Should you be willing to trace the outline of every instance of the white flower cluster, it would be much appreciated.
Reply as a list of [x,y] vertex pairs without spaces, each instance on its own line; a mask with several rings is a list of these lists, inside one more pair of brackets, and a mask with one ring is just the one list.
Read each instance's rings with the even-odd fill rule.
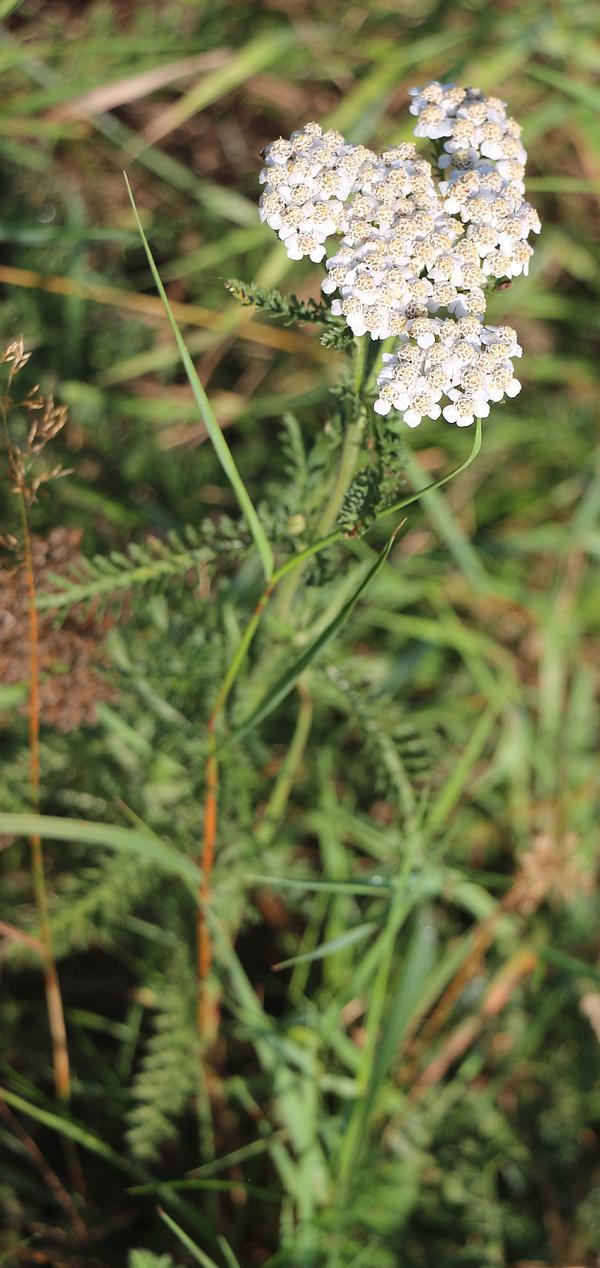
[[[432,318],[410,321],[395,353],[383,356],[384,366],[378,378],[379,396],[374,407],[377,413],[385,416],[393,408],[401,412],[407,426],[416,427],[425,416],[435,419],[442,415],[448,421],[461,427],[471,425],[476,417],[488,417],[491,401],[500,401],[504,395],[516,396],[522,386],[514,376],[511,358],[522,353],[512,328],[485,326],[475,317],[464,317],[457,320]],[[442,408],[440,402],[445,396],[449,402]]]
[[329,274],[321,286],[325,294],[338,290],[340,297],[332,301],[333,315],[343,315],[356,336],[367,333],[380,340],[405,331],[407,320],[436,313],[444,307],[450,312],[483,314],[485,307],[479,256],[474,246],[456,243],[463,234],[461,223],[445,212],[435,187],[430,164],[418,156],[414,145],[407,143],[391,148],[361,171],[359,192],[352,198],[340,251],[325,262]]
[[531,232],[540,233],[538,213],[523,199],[526,152],[520,140],[521,128],[514,119],[507,117],[505,103],[494,97],[486,97],[477,89],[443,85],[434,82],[421,89],[411,89],[412,102],[409,110],[419,118],[414,130],[417,136],[443,140],[443,152],[437,160],[444,177],[439,186],[446,213],[459,216],[466,228],[466,238],[476,249],[484,276],[497,279],[514,277],[527,272],[533,250],[526,240]]
[[340,133],[309,122],[287,140],[280,139],[266,147],[259,215],[279,234],[291,259],[325,260],[327,238],[342,235],[338,250],[325,261],[324,294],[333,294],[331,313],[343,317],[355,335],[381,339],[398,336],[398,350],[384,358],[375,410],[382,415],[398,409],[409,426],[415,426],[426,416],[465,426],[489,413],[489,403],[517,393],[521,386],[513,374],[511,358],[522,354],[512,329],[485,326],[486,289],[492,281],[527,273],[532,250],[526,238],[541,229],[536,211],[523,199],[525,155],[517,122],[507,117],[505,103],[478,90],[434,83],[411,91],[411,114],[418,116],[414,135],[438,142],[440,180],[436,183],[431,163],[419,156],[413,143],[398,144],[378,156],[364,146],[348,144]]
[[325,255],[325,240],[332,235],[344,231],[348,220],[348,210],[345,205],[350,195],[359,188],[361,171],[376,157],[365,147],[347,144],[339,131],[331,130],[324,133],[318,123],[308,123],[301,129],[293,133],[289,140],[280,139],[267,146],[264,152],[265,165],[259,177],[265,188],[259,203],[259,218],[276,231],[284,243],[289,257],[298,260],[306,256],[319,263]]

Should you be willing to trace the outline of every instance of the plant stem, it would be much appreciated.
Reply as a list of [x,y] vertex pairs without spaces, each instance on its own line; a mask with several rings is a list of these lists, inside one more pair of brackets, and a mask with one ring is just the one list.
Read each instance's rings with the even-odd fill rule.
[[[63,1005],[53,948],[42,845],[39,833],[30,836],[32,885],[40,924],[40,939],[43,949],[46,1002],[53,1053],[54,1084],[57,1097],[67,1103],[70,1098],[70,1068]],[[39,637],[35,577],[25,495],[22,483],[16,485],[22,527],[24,562],[27,589],[30,648],[29,743],[30,790],[33,813],[39,813],[40,763],[39,731],[40,726],[39,671]]]
[[335,1197],[337,1223],[326,1268],[339,1268],[343,1231],[343,1219],[348,1207],[363,1141],[368,1128],[377,1090],[375,1076],[377,1051],[398,935],[414,903],[407,890],[406,884],[419,847],[419,837],[414,827],[407,839],[405,852],[396,889],[390,904],[387,923],[380,936],[380,958],[374,981],[370,991],[369,1004],[365,1027],[365,1040],[356,1077],[357,1094],[340,1147],[337,1162],[337,1177]]
[[[476,420],[474,441],[469,455],[460,465],[438,480],[430,483],[409,496],[379,512],[375,522],[396,513],[417,502],[425,495],[440,488],[460,474],[470,466],[480,451],[482,430],[481,420]],[[275,571],[271,579],[273,587],[290,572],[302,565],[306,560],[319,553],[324,549],[342,539],[343,535],[342,530],[333,530],[288,560]]]
[[318,529],[320,537],[326,535],[334,525],[355,472],[356,463],[360,449],[365,421],[360,417],[351,422],[345,434],[340,461],[334,486],[330,496],[318,523]]
[[[213,1029],[207,986],[212,960],[210,933],[206,917],[206,907],[210,899],[211,880],[217,839],[218,799],[218,766],[216,732],[218,721],[279,576],[272,572],[238,646],[220,687],[207,726],[209,750],[205,770],[205,789],[201,859],[202,878],[200,884],[197,924],[197,963],[198,987],[197,1024],[200,1041],[211,1034]],[[353,476],[361,443],[364,421],[359,406],[366,368],[368,338],[356,339],[353,382],[356,405],[355,415],[348,427],[344,439],[340,461],[332,491],[320,520],[318,528],[320,536],[327,535],[336,519]],[[298,567],[280,593],[279,616],[286,615],[300,581],[302,568]],[[310,713],[303,709],[300,717],[310,725]],[[282,793],[286,798],[289,793],[289,788]]]
[[300,678],[296,687],[300,700],[300,704],[295,729],[287,752],[280,769],[261,821],[255,833],[255,844],[260,847],[268,846],[272,840],[285,811],[295,776],[303,755],[310,731],[313,711],[313,700],[304,679]]
[[265,607],[269,600],[274,584],[272,580],[266,584],[238,646],[219,689],[207,724],[208,744],[209,749],[205,769],[205,789],[202,844],[200,863],[202,874],[199,890],[199,899],[197,915],[197,963],[198,985],[197,1018],[198,1035],[200,1040],[211,1034],[213,1028],[207,986],[212,960],[212,950],[206,914],[206,906],[210,900],[211,882],[217,839],[218,805],[218,784],[219,780],[216,735],[218,721],[254,636]]
[[435,490],[426,490],[426,478],[424,470],[416,457],[409,455],[404,460],[405,470],[413,489],[423,494],[423,504],[436,531],[445,542],[469,583],[477,589],[484,588],[487,580],[485,570],[475,549],[441,495]]
[[[237,648],[218,693],[211,718],[221,712],[244,661],[262,618],[265,609],[274,590],[289,574],[301,569],[303,564],[329,546],[341,540],[343,536],[342,530],[334,530],[321,537],[302,551],[285,561],[272,575],[264,589]],[[467,458],[445,476],[384,510],[376,518],[378,520],[398,512],[420,500],[425,493],[441,487],[465,470],[472,462],[479,452],[481,445],[481,423],[478,419],[473,445]]]
[[353,389],[356,400],[356,416],[346,430],[337,474],[333,489],[318,523],[319,536],[325,536],[332,528],[336,520],[353,477],[360,448],[364,426],[364,419],[359,408],[366,370],[368,346],[370,340],[366,335],[355,340],[355,349]]
[[[220,687],[207,726],[209,745],[205,774],[204,826],[201,859],[203,875],[200,885],[197,925],[198,999],[198,1030],[200,1038],[209,1031],[210,1015],[206,986],[212,960],[212,953],[205,909],[210,899],[210,883],[217,838],[217,815],[218,769],[216,732],[219,719],[251,645],[271,595],[280,582],[289,577],[294,586],[285,596],[286,611],[298,584],[304,564],[312,557],[342,538],[342,530],[333,530],[325,533],[303,551],[287,560],[269,578],[247,625]],[[416,502],[428,491],[439,488],[467,468],[476,457],[481,446],[481,423],[478,419],[473,445],[467,459],[445,476],[383,511],[378,518],[393,514]],[[367,338],[357,342],[354,384],[358,391],[364,380]],[[347,481],[351,452],[357,454],[356,435],[351,436],[349,427],[344,444],[348,460],[343,459],[339,466],[345,465]],[[339,474],[322,519],[328,514],[335,500],[340,499],[341,485]]]
[[[345,433],[339,463],[332,490],[326,502],[317,527],[319,538],[323,539],[327,537],[334,525],[353,477],[360,448],[364,426],[364,421],[359,406],[360,398],[364,385],[367,361],[367,346],[371,340],[366,336],[355,340],[353,379],[353,389],[356,400],[356,415],[349,424]],[[276,604],[276,612],[280,620],[287,619],[293,599],[300,583],[302,567],[281,587]],[[340,533],[332,537],[332,541],[338,540]]]

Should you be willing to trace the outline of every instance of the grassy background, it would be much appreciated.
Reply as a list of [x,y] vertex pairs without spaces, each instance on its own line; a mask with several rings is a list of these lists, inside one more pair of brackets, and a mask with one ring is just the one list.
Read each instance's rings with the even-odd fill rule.
[[[32,511],[41,563],[56,567],[77,549],[104,554],[235,512],[235,504],[209,446],[148,274],[121,175],[126,167],[179,321],[243,475],[275,536],[311,504],[283,442],[282,413],[294,410],[318,463],[336,460],[321,438],[341,360],[305,330],[280,328],[230,301],[222,282],[231,275],[316,296],[320,270],[291,263],[255,214],[260,146],[313,117],[377,148],[408,137],[407,87],[435,77],[476,84],[508,100],[529,148],[528,191],[544,223],[531,274],[494,297],[490,320],[515,325],[524,348],[522,396],[493,412],[478,461],[445,492],[413,508],[390,562],[306,686],[225,764],[216,903],[238,958],[222,953],[223,1027],[205,1088],[197,1089],[193,1042],[193,907],[183,887],[142,858],[103,850],[101,841],[47,842],[53,921],[75,1077],[71,1109],[55,1105],[39,964],[7,938],[1,1185],[5,1227],[2,1263],[146,1265],[192,1262],[193,1254],[159,1218],[157,1200],[218,1266],[359,1264],[369,1268],[600,1263],[598,904],[598,581],[600,478],[597,443],[599,166],[598,11],[589,3],[347,3],[325,7],[298,0],[268,4],[2,1],[0,330],[5,344],[22,332],[34,357],[24,376],[70,407],[70,424],[54,451],[72,471]],[[219,672],[255,599],[256,574],[247,558],[238,571],[226,563],[214,592],[199,577],[92,615],[85,647],[80,624],[44,634],[50,700],[43,718],[43,810],[153,832],[181,857],[196,857],[202,780],[202,727]],[[27,632],[23,623],[2,644],[11,667],[0,697],[6,811],[28,809],[25,670],[14,663]],[[465,456],[465,435],[426,422],[399,453],[405,485],[436,477]],[[380,529],[335,557],[307,593],[307,623],[319,625],[385,533]],[[3,853],[7,922],[33,930],[27,851],[15,840]],[[257,671],[286,638],[273,617],[235,706],[239,718],[257,698]],[[272,964],[359,929],[336,953],[275,975]],[[410,797],[417,797],[422,831],[406,872]],[[350,1213],[332,1199],[340,1166],[355,1184]],[[372,1007],[389,950],[383,1030]],[[399,875],[409,900],[402,915],[387,897]],[[365,1121],[353,1117],[357,1089],[368,1096]],[[64,1145],[76,1139],[81,1177]],[[4,532],[16,528],[8,495]]]

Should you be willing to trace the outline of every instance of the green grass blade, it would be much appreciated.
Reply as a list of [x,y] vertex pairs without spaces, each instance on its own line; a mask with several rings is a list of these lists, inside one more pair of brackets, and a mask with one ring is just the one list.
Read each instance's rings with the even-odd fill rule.
[[596,110],[600,109],[600,90],[588,80],[584,82],[570,75],[565,74],[552,68],[537,64],[528,66],[527,74],[537,80],[554,88],[575,100],[581,102],[586,106]]
[[404,459],[404,466],[409,480],[416,492],[421,493],[421,499],[435,529],[445,542],[468,581],[475,586],[482,587],[486,582],[486,574],[477,552],[465,534],[455,516],[448,507],[443,495],[438,489],[427,487],[426,477],[423,469],[417,458],[409,454]]
[[285,878],[263,874],[246,873],[243,879],[250,884],[264,884],[283,889],[287,888],[343,895],[357,895],[379,897],[388,897],[391,886],[380,879],[376,886],[358,882],[333,880],[321,881],[315,880],[310,877],[302,878]]
[[[399,889],[388,910],[387,924],[371,950],[379,954],[376,973],[369,990],[369,1006],[365,1024],[365,1037],[357,1073],[358,1097],[341,1140],[338,1162],[338,1178],[337,1207],[340,1214],[345,1210],[362,1145],[372,1101],[373,1089],[373,1074],[376,1064],[381,1028],[385,1012],[390,977],[398,935],[414,904],[414,899],[404,890]],[[411,865],[417,840],[408,840],[402,867],[405,879]]]
[[331,640],[350,615],[358,600],[385,564],[395,540],[398,528],[389,540],[374,564],[363,577],[350,599],[300,657],[287,669],[246,721],[235,730],[220,747],[223,748],[234,740],[242,738],[258,725],[284,700],[300,677],[327,643]]
[[456,805],[490,735],[502,704],[496,699],[491,701],[479,718],[472,732],[470,739],[456,763],[448,779],[433,802],[426,821],[425,830],[428,837],[432,836],[441,828]]
[[418,921],[406,955],[396,988],[392,995],[379,1041],[367,1096],[366,1117],[393,1064],[414,1014],[418,1010],[429,977],[434,967],[435,945],[435,929],[430,918],[424,913]]
[[4,20],[18,9],[24,1],[22,0],[0,0],[0,20]]
[[536,949],[540,958],[564,970],[575,977],[587,978],[600,984],[600,969],[558,949],[550,947],[541,947]]
[[263,566],[267,580],[272,575],[274,563],[272,551],[253,504],[240,475],[231,452],[196,371],[182,335],[176,322],[155,261],[141,222],[131,187],[127,175],[123,173],[137,226],[154,280],[177,344],[185,371],[201,416],[222,468],[230,482],[241,509],[246,518]]
[[364,141],[378,117],[384,111],[387,100],[409,69],[414,69],[423,61],[442,53],[464,41],[463,31],[442,30],[418,39],[413,39],[394,48],[389,46],[385,56],[376,61],[373,69],[360,80],[351,92],[345,95],[342,102],[327,119],[327,126],[338,129],[347,134],[349,139]]
[[222,1254],[228,1268],[241,1268],[238,1260],[229,1244],[224,1237],[219,1235],[217,1239]]
[[292,957],[273,965],[273,969],[277,971],[302,963],[307,963],[325,958],[349,946],[366,939],[377,927],[376,922],[370,921],[355,927],[340,935],[321,944],[312,950]]
[[288,28],[268,34],[263,32],[245,46],[225,65],[204,76],[186,93],[157,120],[157,126],[153,133],[153,140],[160,140],[175,129],[180,127],[189,119],[257,73],[263,70],[294,44],[294,32]]
[[[69,1116],[52,1111],[25,1098],[5,1087],[0,1087],[0,1100],[19,1113],[31,1117],[42,1126],[96,1155],[134,1179],[148,1180],[149,1176],[147,1171],[112,1148],[85,1126]],[[206,1225],[203,1216],[176,1194],[170,1193],[162,1183],[158,1181],[156,1190],[162,1199],[174,1205],[183,1216],[201,1228]]]
[[472,447],[467,457],[455,468],[439,479],[426,485],[421,485],[414,494],[387,508],[377,515],[378,520],[397,512],[420,500],[426,495],[433,494],[444,485],[452,480],[468,468],[480,452],[482,440],[482,419],[476,419],[474,437]]
[[152,833],[113,825],[65,818],[24,813],[1,813],[0,818],[0,833],[12,836],[38,836],[44,839],[71,841],[84,845],[103,846],[116,851],[136,855],[148,866],[153,865],[163,871],[176,875],[196,891],[200,878],[200,871],[190,859],[164,843]]
[[202,1250],[197,1245],[187,1233],[163,1210],[159,1207],[158,1214],[163,1221],[170,1229],[196,1262],[202,1265],[202,1268],[218,1268],[214,1260]]
[[0,1100],[19,1112],[29,1116],[44,1126],[97,1155],[102,1157],[120,1170],[134,1176],[141,1175],[140,1169],[112,1149],[93,1133],[72,1119],[54,1112],[32,1103],[3,1086],[0,1090]]

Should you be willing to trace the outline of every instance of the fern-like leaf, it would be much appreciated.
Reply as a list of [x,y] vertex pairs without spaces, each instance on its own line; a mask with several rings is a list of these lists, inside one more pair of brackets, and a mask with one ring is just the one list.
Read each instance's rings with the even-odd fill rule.
[[52,935],[55,954],[59,958],[94,945],[110,946],[121,931],[123,920],[157,883],[157,874],[151,867],[140,871],[138,862],[125,856],[109,856],[100,866],[83,869],[73,883],[68,885],[60,897],[54,900],[51,916]]
[[300,426],[295,416],[290,412],[286,412],[282,418],[283,430],[281,442],[285,473],[289,480],[293,485],[295,494],[302,494],[304,490],[308,473],[306,452]]
[[131,1153],[138,1161],[149,1162],[158,1158],[162,1144],[174,1133],[176,1121],[196,1087],[197,1071],[197,1044],[194,1021],[195,1017],[194,975],[183,952],[179,951],[174,958],[168,978],[161,984],[153,1027],[132,1092],[133,1105],[128,1116],[129,1123],[127,1138]]
[[344,673],[336,666],[329,666],[327,676],[347,714],[358,725],[363,736],[365,756],[374,770],[376,791],[395,800],[402,801],[401,790],[405,778],[422,783],[431,769],[434,760],[431,746],[412,723],[400,720],[390,714],[390,703],[387,697],[376,697],[364,690],[364,685],[353,682],[349,673]]
[[157,585],[184,575],[201,564],[213,561],[224,551],[242,548],[244,544],[237,529],[229,523],[218,533],[210,522],[201,533],[188,526],[183,537],[172,530],[164,540],[151,536],[142,544],[130,543],[125,553],[113,551],[109,556],[97,555],[90,559],[78,560],[65,574],[47,573],[45,579],[53,587],[38,593],[37,607],[41,611],[59,610],[99,600],[105,600],[128,591]]
[[369,440],[370,462],[357,473],[348,490],[338,517],[338,524],[347,536],[362,536],[379,515],[397,499],[402,454],[399,439],[373,416],[370,419],[370,435]]
[[325,327],[321,337],[322,346],[343,350],[354,344],[354,336],[344,319],[333,315],[328,305],[312,298],[301,300],[294,294],[285,295],[276,288],[265,288],[253,283],[246,283],[238,279],[229,279],[224,285],[236,299],[245,306],[254,306],[271,316],[279,318],[287,326],[294,324],[317,324]]
[[246,283],[238,279],[229,279],[225,284],[227,290],[240,302],[245,306],[255,306],[266,312],[283,320],[285,325],[296,323],[327,323],[332,317],[327,305],[312,298],[306,301],[301,300],[294,294],[285,295],[276,288],[264,288],[254,283]]
[[346,350],[354,344],[354,335],[351,329],[345,323],[336,321],[336,318],[330,318],[320,338],[321,344],[325,347],[341,351]]

